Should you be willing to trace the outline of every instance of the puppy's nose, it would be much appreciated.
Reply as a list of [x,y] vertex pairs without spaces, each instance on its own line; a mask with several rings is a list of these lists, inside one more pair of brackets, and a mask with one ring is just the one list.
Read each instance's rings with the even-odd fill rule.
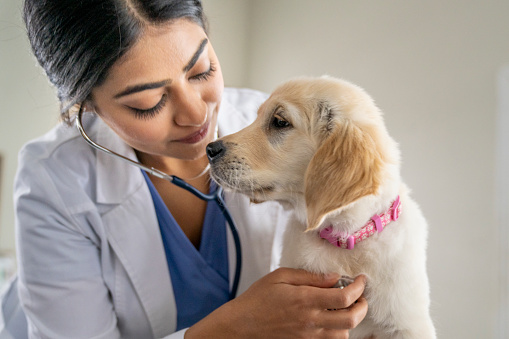
[[219,140],[208,144],[206,148],[207,157],[208,157],[210,163],[212,163],[216,161],[226,154],[226,148],[224,145],[222,141]]

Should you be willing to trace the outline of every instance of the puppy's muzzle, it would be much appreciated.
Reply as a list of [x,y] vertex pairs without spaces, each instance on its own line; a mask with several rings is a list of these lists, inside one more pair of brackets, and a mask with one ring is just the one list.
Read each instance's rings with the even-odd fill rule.
[[206,153],[210,163],[212,164],[216,162],[226,154],[226,148],[224,144],[221,140],[219,140],[208,144],[206,148]]

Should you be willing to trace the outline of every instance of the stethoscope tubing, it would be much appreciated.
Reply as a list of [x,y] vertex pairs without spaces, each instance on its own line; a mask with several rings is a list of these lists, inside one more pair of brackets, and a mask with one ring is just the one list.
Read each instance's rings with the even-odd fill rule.
[[76,118],[76,126],[82,136],[89,145],[96,149],[137,167],[146,172],[159,178],[164,179],[185,190],[191,193],[200,199],[207,201],[216,201],[229,226],[235,246],[236,252],[236,261],[235,272],[231,290],[229,296],[230,300],[234,299],[236,296],[239,284],[242,265],[242,252],[238,230],[222,196],[223,188],[219,186],[216,191],[210,194],[203,193],[182,179],[176,176],[167,174],[155,168],[146,166],[142,164],[117,153],[94,142],[87,134],[82,124],[83,106],[82,104]]

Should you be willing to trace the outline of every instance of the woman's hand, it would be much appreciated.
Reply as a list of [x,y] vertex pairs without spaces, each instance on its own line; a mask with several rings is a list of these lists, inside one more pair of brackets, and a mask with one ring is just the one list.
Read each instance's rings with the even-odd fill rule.
[[365,316],[368,308],[366,300],[362,295],[366,283],[364,275],[357,277],[353,283],[343,289],[332,288],[341,276],[334,274],[324,275],[311,273],[303,270],[286,268],[280,268],[257,281],[245,292],[235,299],[219,308],[187,331],[186,338],[264,338],[348,338],[348,331],[358,325]]

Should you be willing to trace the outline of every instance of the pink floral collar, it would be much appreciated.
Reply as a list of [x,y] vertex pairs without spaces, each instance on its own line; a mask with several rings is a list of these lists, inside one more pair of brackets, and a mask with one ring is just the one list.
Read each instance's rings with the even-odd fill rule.
[[334,231],[333,226],[329,226],[323,229],[319,233],[320,237],[327,240],[328,242],[337,247],[351,250],[358,243],[368,238],[376,233],[380,233],[390,222],[398,219],[401,213],[401,206],[400,197],[398,196],[389,209],[384,213],[379,215],[375,214],[366,225],[352,235],[346,234],[343,232]]

